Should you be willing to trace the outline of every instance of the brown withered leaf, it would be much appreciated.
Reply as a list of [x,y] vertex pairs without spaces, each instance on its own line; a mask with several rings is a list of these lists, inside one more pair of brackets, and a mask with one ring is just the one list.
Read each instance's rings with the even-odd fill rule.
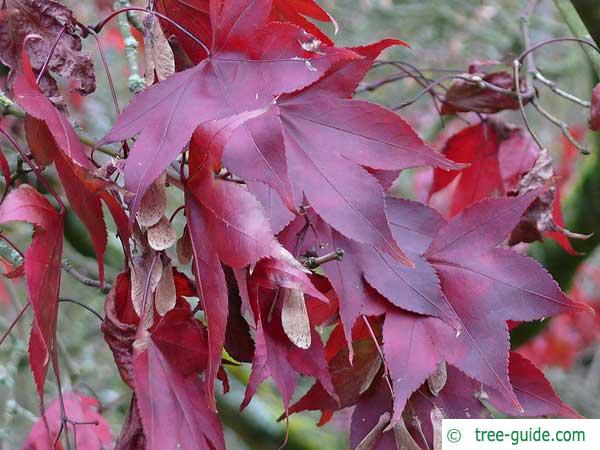
[[163,316],[168,312],[175,307],[176,301],[176,290],[172,267],[170,259],[165,255],[163,255],[163,268],[161,277],[155,292],[155,307],[158,313]]
[[[445,96],[440,114],[452,114],[458,112],[477,112],[487,114],[492,114],[504,110],[515,110],[519,108],[518,100],[514,97],[497,92],[475,83],[460,79],[456,79],[451,85]],[[471,78],[475,76],[488,83],[492,84],[501,88],[509,90],[513,88],[513,76],[509,73],[505,71],[500,71],[487,74],[481,73],[475,73],[463,74]],[[523,100],[527,103],[528,99]]]
[[166,250],[176,243],[177,239],[176,231],[169,220],[163,216],[156,224],[149,228],[147,232],[147,237],[150,247],[157,251]]
[[283,303],[281,315],[282,326],[285,333],[293,344],[302,349],[308,349],[311,344],[311,328],[303,292],[297,289],[288,289],[282,288],[283,294]]
[[58,97],[58,91],[56,83],[49,72],[57,74],[64,78],[75,82],[75,91],[84,95],[91,93],[95,90],[96,84],[92,57],[82,51],[81,39],[77,34],[76,21],[71,10],[59,2],[51,0],[5,0],[3,4],[4,8],[0,13],[0,60],[11,69],[9,79],[9,87],[16,72],[20,71],[20,55],[27,36],[36,35],[40,37],[27,39],[26,48],[34,70],[39,71],[43,66],[64,25],[64,31],[53,52],[46,72],[42,78],[40,85],[45,95],[49,97]]
[[142,226],[149,227],[158,223],[163,217],[167,206],[166,189],[166,172],[163,172],[153,183],[144,195],[137,213],[137,221]]
[[192,259],[193,255],[193,250],[188,228],[186,224],[183,233],[181,237],[177,242],[176,251],[179,263],[182,265],[186,265],[190,263]]
[[600,83],[595,86],[592,92],[591,101],[589,123],[589,129],[596,131],[600,131]]
[[145,79],[147,87],[154,84],[155,80],[162,81],[175,73],[175,64],[173,51],[170,46],[155,16],[149,14],[144,19],[144,47],[145,69]]
[[533,167],[521,180],[517,194],[522,195],[541,187],[546,187],[542,194],[534,201],[524,214],[519,223],[512,232],[507,243],[511,246],[521,242],[529,243],[543,240],[544,233],[553,232],[559,232],[570,238],[579,239],[586,239],[591,236],[571,232],[555,222],[553,205],[558,191],[555,181],[555,174],[552,164],[552,159],[547,149],[542,149]]

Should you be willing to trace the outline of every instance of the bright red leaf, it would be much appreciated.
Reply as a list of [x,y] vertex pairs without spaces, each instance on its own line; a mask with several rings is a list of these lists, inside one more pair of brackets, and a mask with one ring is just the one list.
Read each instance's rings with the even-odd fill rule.
[[430,196],[452,184],[452,199],[449,208],[449,216],[455,215],[474,202],[493,195],[502,195],[508,190],[518,187],[518,181],[535,163],[537,156],[537,149],[530,138],[522,130],[512,128],[506,124],[489,120],[466,128],[451,137],[447,142],[442,153],[453,161],[470,165],[463,170],[447,172],[435,169]]
[[145,336],[137,339],[134,348],[133,366],[135,379],[135,392],[146,439],[146,449],[151,450],[174,448],[208,450],[212,449],[221,450],[225,448],[223,433],[216,413],[209,408],[202,382],[195,374],[187,375],[169,362],[168,355],[162,352],[152,336]]
[[63,246],[63,216],[57,213],[49,201],[29,185],[24,185],[11,192],[0,205],[0,223],[18,221],[27,222],[34,225],[34,233],[32,241],[25,254],[24,266],[28,297],[34,313],[34,321],[29,346],[30,363],[40,398],[43,403],[43,389],[49,364],[55,351],[56,324],[58,316],[58,299],[60,288],[61,267]]
[[[88,158],[84,147],[67,117],[46,98],[40,90],[26,54],[23,51],[23,69],[15,79],[13,90],[18,103],[33,117],[26,117],[26,128],[28,141],[31,146],[43,147],[48,157],[55,161],[58,173],[70,203],[73,209],[89,231],[98,262],[99,278],[103,281],[104,273],[103,259],[107,243],[107,234],[101,205],[101,190],[106,184],[90,175],[94,167]],[[40,129],[47,126],[48,131]],[[38,142],[41,137],[44,142]],[[106,198],[109,194],[102,194]]]

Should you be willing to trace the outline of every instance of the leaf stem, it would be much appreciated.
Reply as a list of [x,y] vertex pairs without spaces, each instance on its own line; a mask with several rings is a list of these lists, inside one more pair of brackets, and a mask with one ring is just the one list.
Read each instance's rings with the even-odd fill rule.
[[94,31],[90,29],[90,33],[94,38],[96,42],[102,63],[104,68],[111,93],[114,106],[116,114],[116,116],[120,116],[120,110],[115,88],[109,67],[106,60],[104,51],[100,40],[98,34]]
[[89,312],[99,319],[102,323],[105,319],[97,312],[92,308],[88,306],[83,303],[73,299],[67,298],[61,298],[60,297],[59,302],[65,302],[75,304],[81,307]]
[[36,84],[39,85],[41,79],[47,69],[54,52],[58,44],[66,29],[66,25],[63,25],[54,41],[45,61],[39,73],[36,80]]

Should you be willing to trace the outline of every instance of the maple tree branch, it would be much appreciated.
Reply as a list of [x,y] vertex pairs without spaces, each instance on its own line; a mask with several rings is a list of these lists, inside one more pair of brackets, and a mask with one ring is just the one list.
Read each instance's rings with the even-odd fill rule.
[[[103,284],[98,280],[89,277],[83,274],[72,265],[69,260],[65,258],[62,260],[61,267],[74,278],[81,283],[87,286],[98,288],[104,293],[108,293],[112,286],[110,283],[104,282]],[[24,261],[24,254],[5,236],[0,233],[0,238],[3,242],[0,242],[0,258],[4,259],[14,266],[20,266]]]
[[546,86],[553,92],[557,95],[562,97],[570,101],[583,107],[588,108],[591,106],[591,102],[584,100],[557,87],[555,82],[546,78],[541,72],[537,71],[533,75],[535,80],[539,81]]
[[73,267],[68,259],[63,259],[61,266],[63,270],[68,273],[74,278],[81,283],[87,286],[94,287],[100,289],[102,292],[107,293],[109,292],[112,286],[111,284],[106,282],[102,283],[98,280],[88,277],[80,272],[75,268]]
[[133,26],[138,32],[143,33],[144,31],[144,26],[142,22],[139,18],[139,17],[135,15],[134,11],[128,11],[126,14],[128,20],[131,26]]
[[335,251],[319,257],[308,257],[303,259],[302,264],[306,267],[310,269],[315,269],[324,264],[328,262],[336,260],[341,261],[344,256],[344,250],[340,249],[336,249]]
[[513,76],[515,85],[515,89],[517,93],[517,98],[519,105],[519,109],[524,123],[529,133],[540,149],[540,150],[544,150],[544,146],[535,132],[528,119],[525,109],[523,99],[520,95],[520,74],[519,74],[521,65],[519,60],[515,59],[513,63]]
[[137,50],[138,46],[138,42],[133,36],[130,28],[129,17],[134,12],[127,9],[131,7],[129,0],[116,0],[114,4],[115,11],[126,9],[126,13],[118,16],[118,21],[119,29],[125,45],[125,58],[130,71],[128,82],[129,90],[134,93],[141,92],[146,86],[145,81],[139,74],[138,59]]
[[[540,0],[529,0],[520,18],[521,26],[521,31],[523,39],[523,46],[526,50],[531,47],[531,42],[529,30],[529,21]],[[534,58],[531,52],[527,57],[526,64],[527,68],[526,69],[525,88],[528,89],[533,85],[533,75],[537,70]]]
[[538,100],[534,98],[531,102],[535,109],[544,117],[559,128],[564,137],[576,148],[583,154],[589,154],[590,152],[588,148],[577,141],[572,135],[567,124],[554,116],[549,112],[541,106]]
[[[514,77],[516,89],[516,93],[520,94],[519,83],[519,72],[525,58],[526,73],[524,83],[527,91],[531,89],[535,93],[534,82],[539,81],[551,89],[556,94],[580,105],[586,107],[590,107],[590,102],[582,100],[562,90],[556,86],[556,83],[544,77],[537,68],[534,57],[534,50],[552,42],[559,42],[563,40],[562,38],[541,42],[532,46],[529,31],[529,20],[534,11],[539,4],[539,0],[529,0],[521,16],[521,28],[523,39],[523,44],[524,50],[521,54],[514,62]],[[530,101],[534,108],[545,118],[560,129],[562,133],[569,142],[583,154],[589,154],[589,150],[583,145],[578,142],[571,134],[568,125],[553,115],[541,106],[535,94]],[[518,95],[519,107],[523,120],[530,134],[541,149],[544,149],[538,137],[531,127],[525,112],[523,98]]]
[[[594,150],[585,160],[581,166],[578,176],[563,202],[564,221],[567,229],[583,230],[593,234],[588,240],[577,242],[578,255],[567,255],[559,245],[547,239],[543,242],[534,244],[530,247],[530,254],[534,257],[552,274],[563,290],[568,290],[579,267],[594,251],[600,244],[600,176],[600,133],[592,133],[590,137],[591,146]],[[569,1],[555,0],[555,4],[561,11],[573,34],[581,39],[593,34],[586,27],[582,19]],[[600,56],[588,47],[584,47],[589,49],[589,54],[597,74],[600,76]],[[600,34],[600,23],[594,23],[589,25]],[[573,1],[572,3],[583,5],[583,2]],[[538,330],[528,333],[528,337]]]
[[429,92],[434,88],[438,86],[443,86],[442,83],[452,80],[460,80],[477,85],[480,89],[485,89],[504,95],[514,98],[519,98],[523,101],[529,100],[535,96],[535,90],[531,89],[517,92],[517,89],[507,89],[488,82],[482,79],[479,75],[461,74],[455,74],[442,77],[434,81],[421,91],[413,98],[398,105],[391,109],[396,110],[401,109],[415,102],[424,95]]
[[563,37],[557,38],[549,39],[542,41],[532,46],[525,49],[517,58],[520,63],[530,54],[548,45],[563,42],[577,42],[592,49],[600,56],[600,48],[593,43],[584,39],[576,37]]

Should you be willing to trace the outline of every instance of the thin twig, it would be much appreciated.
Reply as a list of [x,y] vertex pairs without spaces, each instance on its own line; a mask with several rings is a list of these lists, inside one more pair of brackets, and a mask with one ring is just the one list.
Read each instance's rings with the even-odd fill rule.
[[546,86],[553,92],[558,95],[572,102],[584,107],[589,108],[591,105],[591,103],[561,89],[557,87],[555,82],[544,77],[542,73],[537,70],[534,75],[534,79],[540,82]]
[[83,274],[76,269],[72,266],[69,260],[63,258],[62,265],[62,269],[68,273],[74,278],[81,283],[87,286],[94,287],[99,289],[106,294],[112,288],[111,284],[106,282],[102,283],[98,280],[89,277]]
[[[503,88],[492,83],[487,82],[477,75],[460,74],[458,75],[450,75],[439,78],[430,84],[423,90],[416,95],[412,100],[404,102],[398,106],[391,108],[395,110],[405,107],[417,101],[422,96],[429,92],[436,86],[441,86],[443,82],[459,79],[476,85],[482,89],[486,89],[504,95],[514,98],[518,98],[522,101],[529,100],[535,96],[535,92],[532,88],[522,92],[518,86],[515,90]],[[519,84],[517,80],[515,84]]]
[[551,44],[562,42],[577,42],[584,45],[588,46],[600,54],[600,48],[594,44],[590,42],[583,39],[571,37],[564,37],[560,38],[556,38],[550,39],[540,42],[536,44],[531,47],[525,49],[517,58],[520,63],[531,53],[541,48]]
[[320,266],[328,262],[336,260],[341,261],[344,256],[344,250],[340,249],[336,249],[335,251],[319,257],[308,257],[304,259],[302,263],[306,267],[310,269],[315,269]]
[[544,147],[537,135],[533,129],[528,119],[525,111],[523,99],[520,93],[520,85],[519,74],[521,65],[518,59],[515,59],[513,63],[513,73],[517,98],[519,104],[519,108],[524,123],[528,131],[540,149],[542,151]]
[[[529,21],[540,0],[529,0],[525,8],[520,17],[522,37],[523,37],[523,48],[527,49],[531,47],[531,41],[529,31]],[[535,61],[532,53],[527,54],[526,67],[526,72],[525,83],[524,83],[526,90],[532,87],[533,83],[533,74],[537,72]]]
[[544,117],[560,129],[565,138],[575,147],[583,154],[588,154],[590,153],[589,149],[585,146],[578,142],[571,134],[568,125],[564,122],[554,116],[540,105],[537,99],[533,99],[532,104],[537,111]]
[[75,304],[81,307],[89,312],[99,319],[101,323],[105,319],[97,312],[92,308],[83,303],[73,299],[67,298],[60,298],[58,303],[63,302]]

